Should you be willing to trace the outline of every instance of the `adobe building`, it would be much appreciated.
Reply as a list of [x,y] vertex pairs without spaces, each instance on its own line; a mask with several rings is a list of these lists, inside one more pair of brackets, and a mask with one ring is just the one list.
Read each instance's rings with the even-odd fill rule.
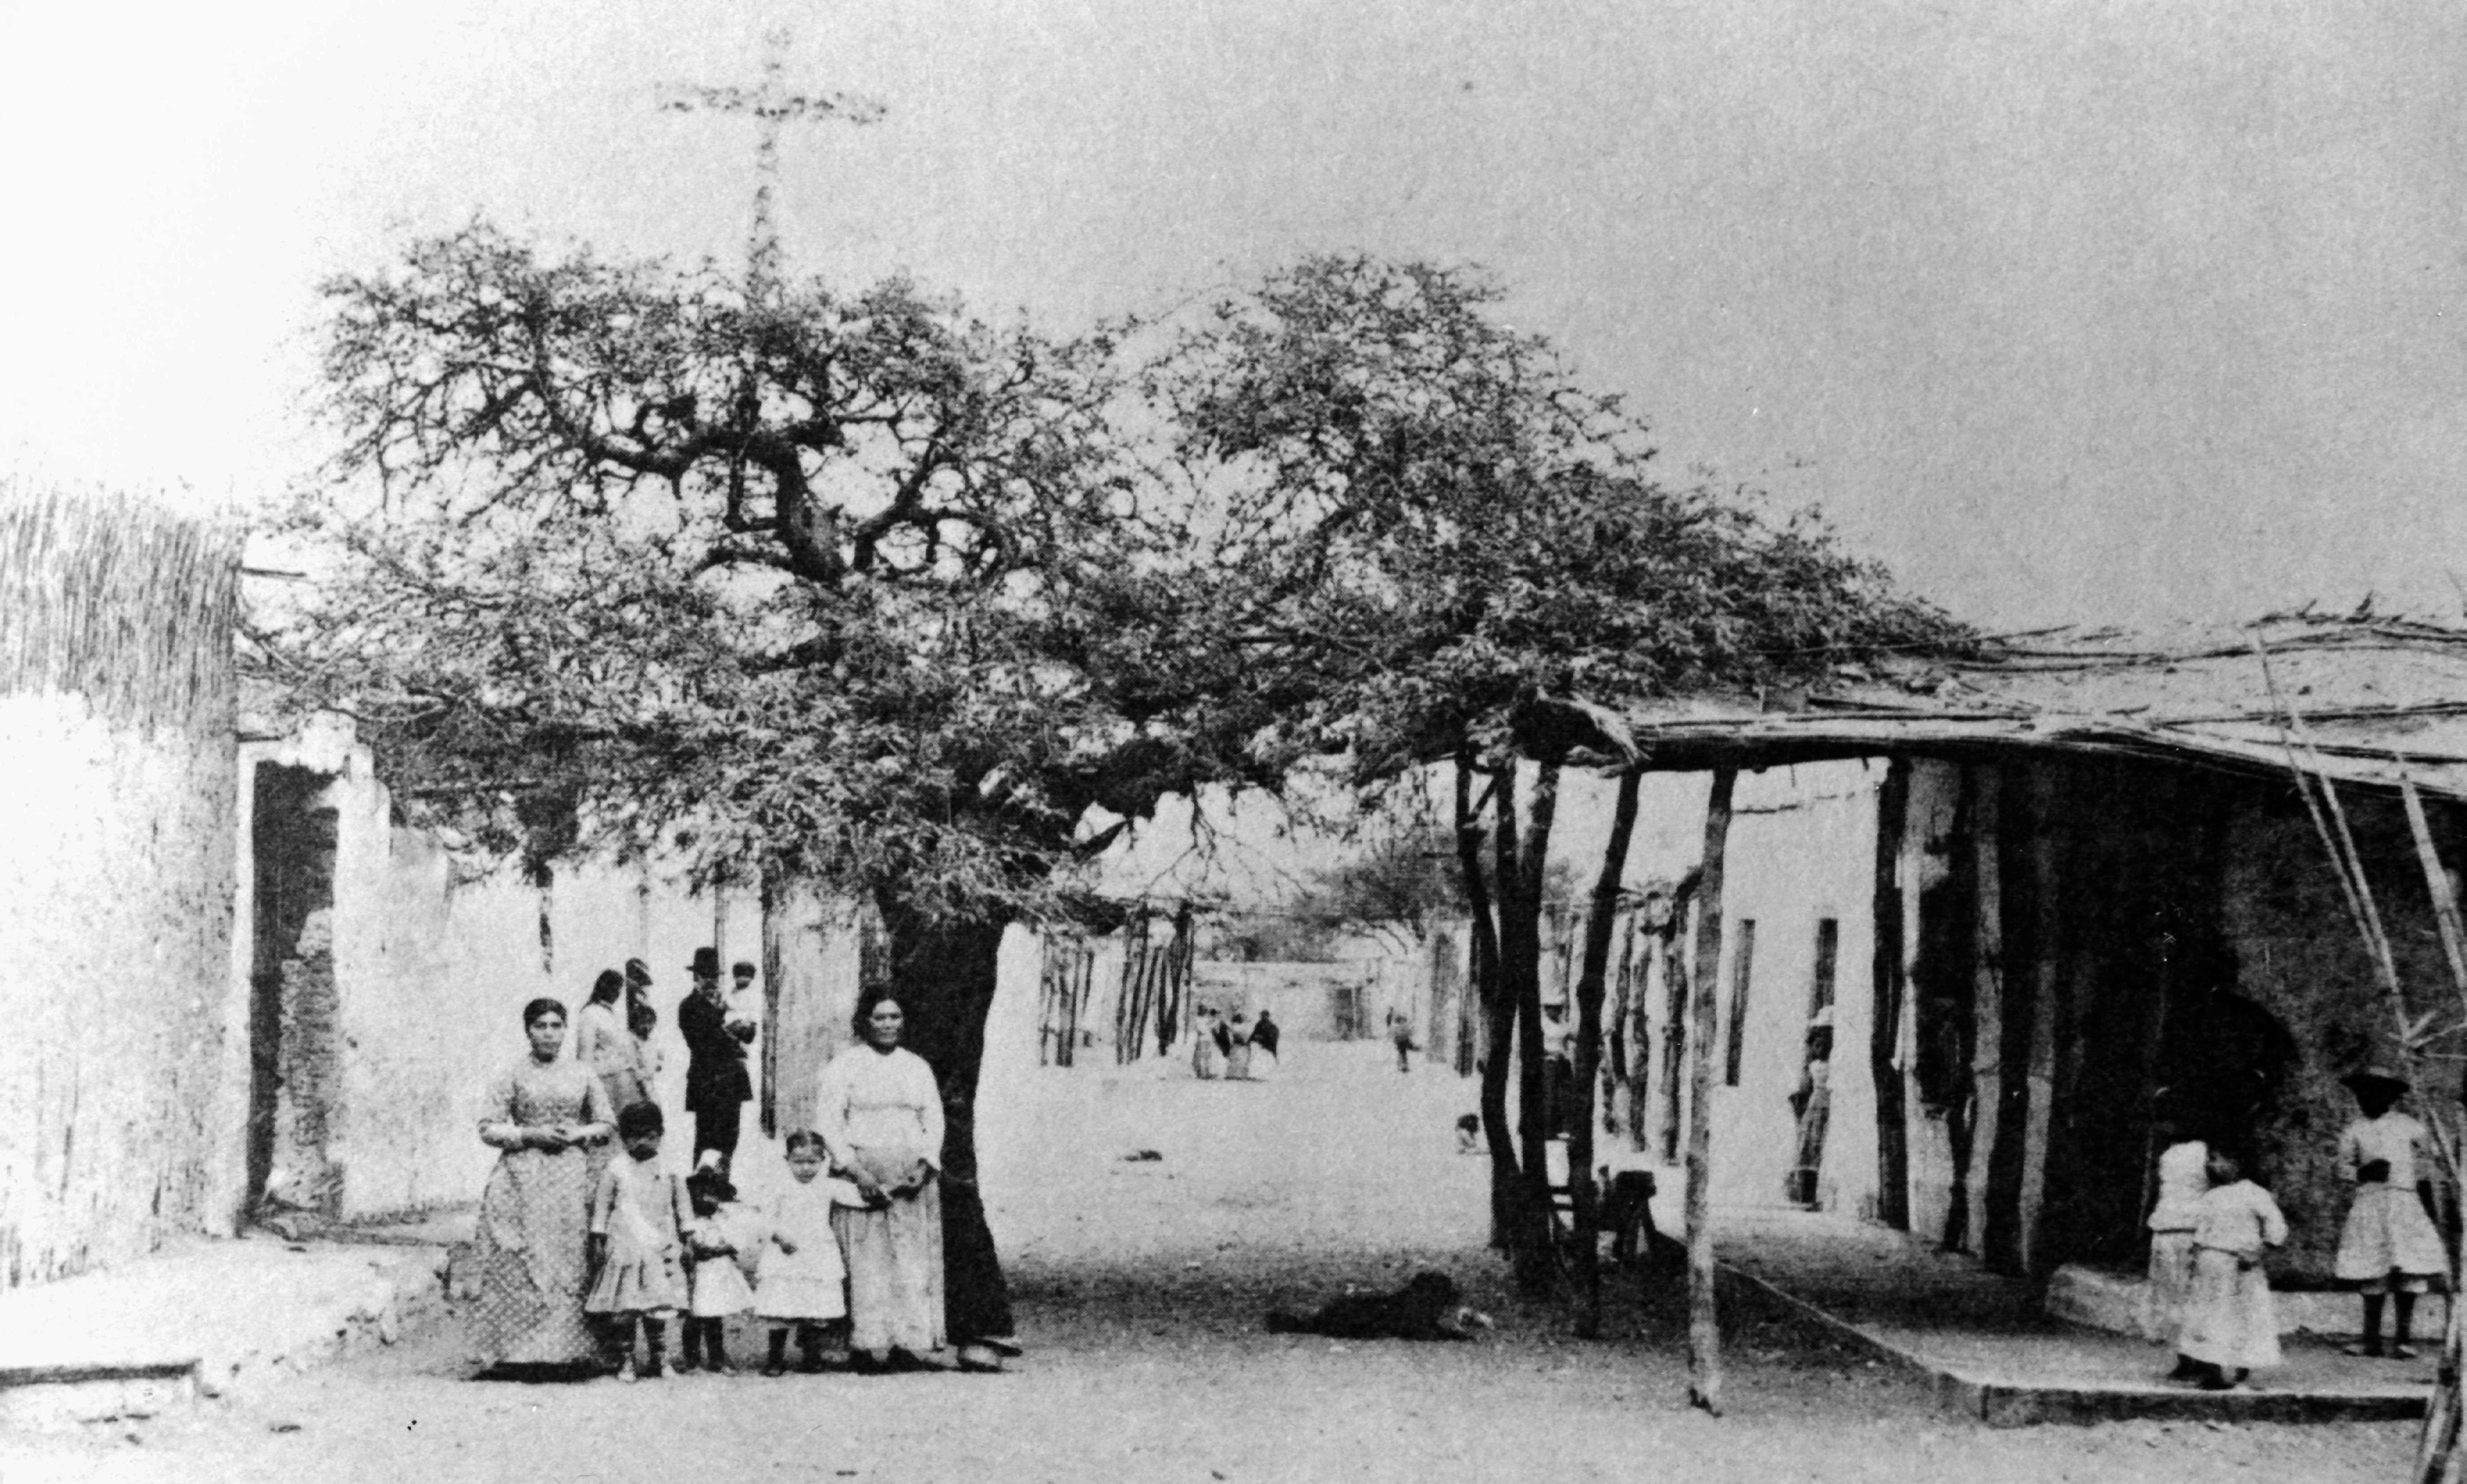
[[0,1014],[10,1029],[0,1040],[0,1289],[44,1281],[148,1252],[168,1237],[212,1227],[238,1177],[217,1160],[216,1124],[231,1044],[220,992],[229,959],[236,806],[233,644],[239,544],[234,531],[125,498],[0,480]]
[[[2411,781],[2451,882],[2467,850],[2467,633],[2369,619],[2284,621],[2268,632],[2276,703],[2247,631],[2157,646],[2086,641],[2001,649],[1960,667],[1913,668],[1773,708],[1703,707],[1634,716],[1634,741],[1656,770],[1741,769],[1726,871],[1713,1157],[1716,1197],[1729,1204],[1820,1205],[1902,1228],[2009,1272],[2044,1277],[2068,1263],[2129,1270],[2140,1261],[2161,1106],[2248,1139],[2294,1230],[2274,1280],[2297,1288],[2326,1281],[2346,1198],[2334,1141],[2355,1111],[2339,1078],[2367,1063],[2398,1060],[2398,1022],[2292,771],[2280,705],[2299,710],[2315,745],[2300,766],[2337,787],[2413,1013],[2456,1027],[2462,1007],[2399,790]],[[1667,966],[1639,913],[1624,1051],[1644,1064],[1622,1116],[1650,1155],[1680,1148]],[[2467,1036],[2453,1028],[2424,1049],[2414,1108],[2456,1115]],[[1830,1113],[1814,1131],[1803,1114],[1813,1062],[1823,1061]]]

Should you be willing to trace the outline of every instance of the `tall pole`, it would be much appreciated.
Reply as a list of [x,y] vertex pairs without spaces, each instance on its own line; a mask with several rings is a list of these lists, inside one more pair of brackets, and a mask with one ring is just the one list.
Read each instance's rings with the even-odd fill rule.
[[1688,1279],[1688,1352],[1691,1404],[1720,1416],[1721,1364],[1715,1285],[1715,1250],[1709,1217],[1714,1036],[1718,999],[1716,987],[1723,934],[1724,863],[1736,770],[1723,767],[1713,772],[1707,808],[1699,896],[1689,1032],[1690,1091],[1685,1198]]

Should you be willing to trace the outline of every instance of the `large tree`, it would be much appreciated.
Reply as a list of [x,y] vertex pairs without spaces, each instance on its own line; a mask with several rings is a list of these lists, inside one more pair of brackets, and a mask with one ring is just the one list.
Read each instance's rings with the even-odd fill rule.
[[[1671,697],[1799,685],[1882,650],[1959,645],[1964,633],[1933,610],[1895,594],[1881,570],[1851,557],[1810,517],[1775,518],[1739,491],[1655,479],[1644,431],[1614,399],[1586,392],[1546,341],[1502,324],[1500,289],[1481,275],[1426,265],[1326,257],[1302,262],[1188,324],[1143,382],[1178,437],[1177,466],[1213,512],[1211,528],[1222,550],[1210,606],[1264,675],[1308,675],[1309,707],[1288,720],[1301,746],[1344,753],[1360,786],[1376,792],[1440,761],[1456,769],[1455,823],[1485,1017],[1482,1100],[1494,1165],[1494,1234],[1535,1288],[1549,1283],[1550,1220],[1543,1159],[1550,1126],[1538,1043],[1544,878],[1563,767],[1584,761],[1623,770],[1622,817],[1632,817],[1634,772],[1646,764],[1617,721],[1619,708]],[[1580,983],[1579,1088],[1598,1054],[1601,969],[1621,861],[1608,862],[1595,894],[1602,942],[1589,945]],[[1519,1046],[1520,1137],[1508,1135],[1509,1045]],[[1592,1200],[1589,1159],[1572,1167],[1581,1225]]]
[[816,283],[781,286],[755,302],[716,268],[553,257],[481,225],[411,245],[398,265],[326,284],[325,406],[341,450],[291,514],[320,579],[294,609],[263,618],[261,659],[297,705],[351,711],[415,813],[501,849],[665,858],[710,878],[807,883],[877,905],[915,1046],[936,1067],[952,1117],[945,1158],[954,1248],[954,1326],[973,1304],[987,1334],[1008,1327],[998,1270],[974,1190],[973,1099],[1000,939],[1009,921],[1073,910],[1069,864],[1097,846],[1082,824],[1098,808],[1128,821],[1208,780],[1273,781],[1282,758],[1256,736],[1279,697],[1244,683],[1238,665],[1178,642],[1177,526],[1149,516],[1105,421],[1107,348],[987,327],[897,280],[845,297]]

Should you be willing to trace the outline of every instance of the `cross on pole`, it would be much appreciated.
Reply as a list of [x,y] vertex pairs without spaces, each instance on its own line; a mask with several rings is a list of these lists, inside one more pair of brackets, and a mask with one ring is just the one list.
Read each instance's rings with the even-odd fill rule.
[[748,247],[747,286],[749,303],[768,304],[779,285],[782,254],[774,214],[781,125],[787,122],[836,120],[861,125],[879,122],[885,111],[881,102],[841,91],[799,96],[785,91],[785,65],[791,35],[784,27],[767,32],[760,83],[755,88],[669,83],[664,90],[662,110],[675,112],[712,111],[749,115],[757,122],[756,185],[752,232]]

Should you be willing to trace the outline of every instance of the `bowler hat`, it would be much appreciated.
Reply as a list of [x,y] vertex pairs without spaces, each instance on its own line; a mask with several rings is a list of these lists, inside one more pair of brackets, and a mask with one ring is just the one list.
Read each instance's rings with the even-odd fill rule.
[[2409,1081],[2387,1068],[2376,1064],[2347,1075],[2341,1080],[2345,1086],[2360,1091],[2369,1087],[2375,1087],[2396,1093],[2406,1092],[2410,1087]]
[[717,978],[720,972],[718,953],[715,948],[702,947],[695,950],[690,972],[698,977]]

